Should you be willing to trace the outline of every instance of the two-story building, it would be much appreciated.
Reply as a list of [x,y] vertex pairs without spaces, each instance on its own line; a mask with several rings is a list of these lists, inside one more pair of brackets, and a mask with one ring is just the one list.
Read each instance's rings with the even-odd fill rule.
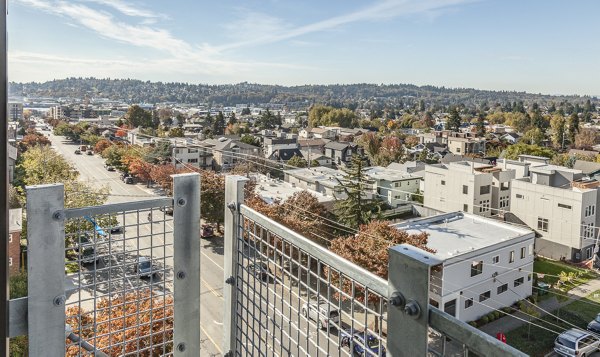
[[263,152],[265,157],[268,158],[273,155],[273,153],[279,150],[295,150],[299,149],[298,141],[297,138],[265,137],[263,141]]
[[420,187],[421,176],[411,174],[407,172],[400,171],[378,166],[374,166],[366,169],[364,173],[373,180],[376,187],[376,197],[385,202],[390,206],[394,208],[412,201],[412,195],[418,192]]
[[176,167],[186,165],[193,166],[202,169],[212,169],[213,165],[213,156],[212,151],[209,147],[192,144],[188,145],[184,144],[175,144],[172,149],[172,162]]
[[350,142],[340,142],[332,141],[327,143],[324,147],[325,151],[324,155],[330,157],[334,165],[338,166],[346,166],[350,162],[353,155],[358,154],[360,149],[358,145],[354,143]]
[[323,195],[340,199],[344,199],[347,197],[341,188],[340,182],[345,178],[345,173],[342,171],[326,167],[318,167],[284,170],[284,181],[288,182],[294,186],[318,192]]
[[403,230],[410,234],[428,233],[427,247],[435,250],[434,255],[442,261],[441,266],[433,269],[430,280],[430,304],[465,322],[475,320],[488,313],[510,305],[531,295],[532,291],[532,278],[534,255],[534,232],[528,229],[511,225],[476,215],[458,212],[454,212],[393,225],[398,229]]

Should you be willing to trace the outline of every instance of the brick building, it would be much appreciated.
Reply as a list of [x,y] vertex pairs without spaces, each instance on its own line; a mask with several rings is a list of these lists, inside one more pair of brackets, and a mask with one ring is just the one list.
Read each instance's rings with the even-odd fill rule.
[[9,268],[11,276],[19,273],[20,269],[20,260],[21,256],[20,247],[20,241],[22,226],[21,217],[22,219],[22,211],[21,207],[16,209],[10,209],[9,214]]

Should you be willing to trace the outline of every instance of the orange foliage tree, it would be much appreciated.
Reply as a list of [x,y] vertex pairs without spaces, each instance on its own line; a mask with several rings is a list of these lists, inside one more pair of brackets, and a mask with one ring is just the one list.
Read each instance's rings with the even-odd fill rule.
[[105,139],[100,139],[96,144],[94,148],[94,152],[100,154],[109,147],[113,145],[109,140]]
[[29,148],[40,145],[40,146],[51,145],[50,140],[44,135],[33,132],[30,132],[26,135],[25,135],[19,144],[19,148],[21,152],[25,152]]
[[141,181],[146,182],[150,181],[152,179],[151,174],[152,170],[155,165],[149,163],[138,157],[126,157],[123,159],[126,163],[130,174],[136,177]]
[[163,164],[161,165],[153,165],[150,172],[150,178],[157,183],[166,191],[170,194],[172,191],[172,179],[171,175],[181,172],[181,170],[177,170],[173,165],[169,164]]
[[[92,344],[98,349],[110,356],[121,356],[138,352],[138,348],[146,348],[137,355],[146,356],[156,356],[173,351],[173,296],[156,296],[147,290],[108,298],[100,299],[94,311],[86,311],[78,307],[69,307],[66,312],[66,322],[80,338]],[[80,348],[78,344],[74,343],[67,339],[66,343],[67,349],[66,356],[73,357],[77,356],[88,355],[86,351]]]

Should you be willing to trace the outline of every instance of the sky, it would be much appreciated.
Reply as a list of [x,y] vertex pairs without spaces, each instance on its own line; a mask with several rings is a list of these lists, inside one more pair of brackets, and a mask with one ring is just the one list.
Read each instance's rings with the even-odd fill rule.
[[500,90],[513,90],[549,94],[600,95],[600,27],[596,18],[600,12],[600,0],[361,0],[217,0],[8,0],[8,80],[17,82],[42,81],[72,77],[127,78],[155,81],[217,84],[245,82],[288,85],[355,83],[401,83]]

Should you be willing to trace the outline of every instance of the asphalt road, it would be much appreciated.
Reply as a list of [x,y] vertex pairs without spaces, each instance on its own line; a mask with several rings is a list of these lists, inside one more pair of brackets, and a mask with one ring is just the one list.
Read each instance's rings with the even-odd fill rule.
[[[89,286],[95,282],[95,286],[88,288],[73,289],[66,304],[83,301],[82,307],[90,308],[94,298],[90,293],[91,288],[95,289],[96,293],[106,290],[108,286],[104,283],[110,278],[112,291],[117,290],[130,289],[142,285],[152,286],[156,289],[172,291],[172,236],[173,226],[169,217],[158,211],[153,214],[153,223],[147,222],[147,214],[129,214],[120,218],[120,225],[125,219],[125,246],[120,249],[114,247],[106,259],[95,267],[100,271],[94,273],[94,265],[89,266],[80,273],[69,275],[68,280],[73,288],[81,284]],[[217,237],[210,239],[204,239],[201,248],[201,320],[202,356],[222,356],[220,344],[222,340],[223,302],[222,292],[223,284],[223,249],[222,238]],[[156,198],[156,193],[140,184],[128,185],[120,180],[119,173],[107,171],[104,167],[104,160],[97,155],[75,155],[77,146],[64,138],[50,134],[49,137],[54,148],[73,164],[80,174],[80,179],[94,187],[109,186],[111,194],[108,199],[108,203],[128,202]],[[136,257],[125,257],[129,252],[137,253],[138,247],[142,250],[139,255],[152,256],[155,266],[167,270],[156,278],[150,279],[139,279],[134,271],[135,264],[124,264],[123,260],[136,261]],[[151,249],[150,235],[153,239],[152,246],[159,244],[158,248]],[[134,228],[140,220],[139,228]],[[117,238],[123,241],[122,236]]]

